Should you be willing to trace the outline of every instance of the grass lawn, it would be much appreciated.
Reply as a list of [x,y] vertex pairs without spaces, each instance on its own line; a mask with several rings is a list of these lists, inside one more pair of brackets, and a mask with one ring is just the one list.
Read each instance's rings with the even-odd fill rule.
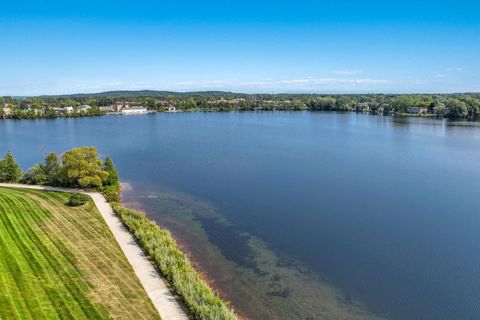
[[102,217],[92,202],[79,207],[69,207],[65,205],[68,200],[69,195],[65,193],[4,188],[0,188],[0,319],[160,319],[156,311]]

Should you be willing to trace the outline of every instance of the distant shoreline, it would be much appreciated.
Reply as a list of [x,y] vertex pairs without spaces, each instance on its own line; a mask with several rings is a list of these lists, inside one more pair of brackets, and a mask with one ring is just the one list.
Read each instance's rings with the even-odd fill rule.
[[158,114],[169,113],[176,113],[180,114],[185,113],[273,113],[277,112],[282,113],[286,113],[290,112],[297,113],[306,113],[355,114],[374,116],[378,116],[394,118],[418,118],[442,120],[443,119],[451,121],[466,121],[474,123],[480,122],[480,119],[472,120],[464,118],[451,118],[439,116],[432,114],[413,114],[405,113],[385,114],[381,114],[370,112],[340,111],[333,110],[329,111],[321,110],[250,110],[211,110],[213,109],[206,110],[197,109],[193,110],[181,110],[174,112],[161,112],[152,110],[147,112],[131,114],[124,114],[117,112],[106,113],[102,115],[90,116],[84,116],[74,117],[76,116],[49,118],[44,117],[36,118],[23,118],[19,119],[9,118],[0,118],[0,123],[4,120],[21,121],[52,120],[86,118],[109,116],[134,116]]
[[351,112],[382,115],[419,116],[457,119],[480,120],[480,93],[446,94],[244,94],[218,91],[181,93],[162,91],[119,91],[95,94],[33,97],[23,98],[0,97],[0,118],[24,119],[100,116],[111,113],[130,115],[154,112],[166,112],[173,113],[182,111],[186,112],[197,111],[211,112],[234,111],[324,111]]

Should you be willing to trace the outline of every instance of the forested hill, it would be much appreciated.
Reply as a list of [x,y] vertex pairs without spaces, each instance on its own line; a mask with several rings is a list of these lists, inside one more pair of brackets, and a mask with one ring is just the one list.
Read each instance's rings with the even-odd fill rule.
[[[238,93],[227,91],[195,91],[185,92],[150,90],[118,90],[116,91],[110,91],[95,93],[82,93],[59,95],[42,95],[37,98],[91,98],[95,97],[100,98],[124,98],[147,97],[174,97],[172,96],[183,97],[201,96],[206,97],[244,97],[248,96],[259,97],[271,97],[275,96],[294,97],[317,96],[330,96],[335,97],[346,96],[350,97],[371,96],[384,96],[388,97],[403,96],[468,96],[479,99],[480,97],[480,92],[474,93],[476,92],[455,93],[445,94],[440,93],[438,94],[338,94],[292,93],[278,93],[274,95],[265,93],[266,94],[256,94]],[[25,96],[15,98],[28,98]]]
[[130,90],[121,90],[119,91],[110,91],[98,93],[85,93],[62,95],[47,95],[39,96],[39,98],[51,98],[55,97],[62,98],[83,98],[94,97],[117,98],[142,97],[155,97],[178,96],[200,96],[198,95],[213,96],[234,95],[238,96],[243,95],[235,93],[222,91],[209,91],[187,92],[162,91],[150,90],[128,91]]

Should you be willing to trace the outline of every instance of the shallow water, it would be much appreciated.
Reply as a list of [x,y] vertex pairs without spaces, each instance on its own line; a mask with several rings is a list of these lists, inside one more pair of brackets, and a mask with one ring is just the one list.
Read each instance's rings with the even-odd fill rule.
[[0,121],[0,152],[10,148],[25,169],[37,161],[48,151],[60,152],[75,146],[94,145],[115,160],[123,180],[133,187],[122,194],[125,201],[148,212],[150,216],[171,230],[212,284],[218,287],[241,313],[250,318],[368,318],[378,316],[396,319],[480,319],[480,217],[478,210],[480,203],[480,126],[475,123],[416,118],[394,118],[354,114],[282,112],[278,113],[233,113],[187,113],[28,121]]

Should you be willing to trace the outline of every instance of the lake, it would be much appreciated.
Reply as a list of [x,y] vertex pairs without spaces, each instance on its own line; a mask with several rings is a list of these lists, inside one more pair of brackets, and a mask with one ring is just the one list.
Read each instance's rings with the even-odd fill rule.
[[357,114],[296,112],[231,112],[227,113],[185,113],[46,120],[0,121],[0,153],[10,148],[25,170],[51,151],[62,152],[73,147],[92,145],[115,160],[124,184],[123,201],[133,207],[143,210],[160,225],[169,229],[210,283],[220,291],[240,314],[253,319],[480,319],[480,124],[421,118],[397,118]]

